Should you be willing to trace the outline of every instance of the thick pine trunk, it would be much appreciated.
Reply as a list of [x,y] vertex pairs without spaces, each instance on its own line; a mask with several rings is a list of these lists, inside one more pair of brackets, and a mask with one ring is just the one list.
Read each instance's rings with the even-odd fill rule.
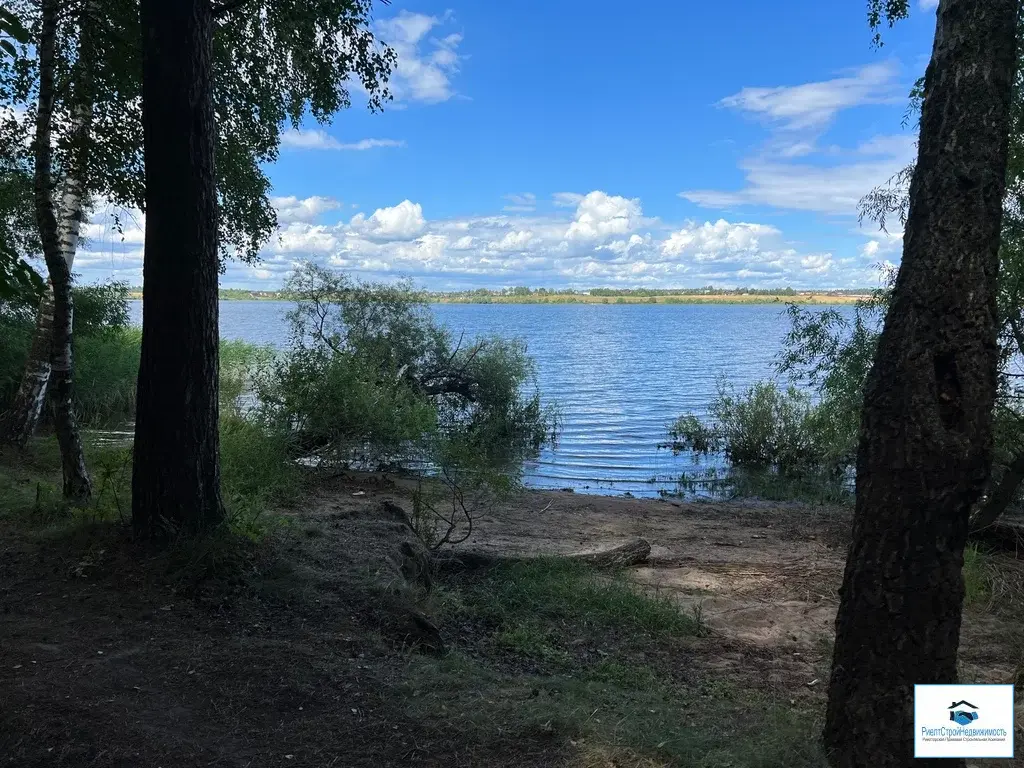
[[64,497],[76,505],[86,505],[91,495],[91,483],[85,465],[83,446],[73,408],[73,373],[72,338],[73,307],[70,270],[62,255],[52,193],[51,148],[54,89],[55,43],[58,0],[43,0],[41,30],[39,44],[39,79],[38,112],[35,140],[35,199],[36,217],[53,296],[53,318],[50,366],[51,377],[56,379],[58,396],[54,402],[54,419],[62,460]]
[[146,220],[142,351],[138,385],[133,482],[133,520],[140,537],[163,540],[176,533],[198,534],[222,521],[224,512],[220,498],[218,416],[218,301],[217,210],[214,169],[214,119],[211,96],[212,19],[209,0],[142,0],[141,9],[143,40],[143,112],[146,188]]
[[963,588],[961,572],[970,511],[986,485],[992,454],[992,412],[996,392],[998,360],[996,288],[1011,88],[1016,60],[1017,0],[942,0],[938,8],[936,38],[926,77],[918,160],[911,187],[902,263],[866,390],[857,463],[856,513],[841,597],[824,738],[831,765],[852,768],[923,765],[956,766],[957,760],[913,760],[913,684],[955,683]]
[[[94,3],[87,3],[83,10],[80,31],[80,50],[87,53],[76,62],[74,78],[78,103],[70,128],[72,140],[79,149],[77,158],[64,182],[58,227],[58,238],[60,250],[70,274],[77,249],[84,212],[85,180],[85,148],[91,134],[93,110],[90,88],[91,82],[87,48],[91,43],[91,25],[93,21]],[[54,312],[54,302],[52,289],[49,285],[37,311],[34,334],[20,385],[11,406],[0,425],[0,439],[23,448],[37,430],[50,383]]]

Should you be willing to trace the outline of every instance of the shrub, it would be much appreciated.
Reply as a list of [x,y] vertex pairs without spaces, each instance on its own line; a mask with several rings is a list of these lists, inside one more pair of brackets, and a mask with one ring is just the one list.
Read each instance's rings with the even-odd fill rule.
[[690,414],[683,415],[669,429],[673,450],[691,450],[697,457],[713,453],[723,453],[733,473],[709,479],[718,486],[744,490],[760,488],[777,497],[785,494],[808,495],[819,495],[824,485],[828,496],[835,497],[854,468],[865,382],[872,363],[894,276],[890,273],[886,287],[855,304],[852,319],[833,309],[810,310],[793,305],[788,306],[791,328],[776,366],[777,375],[790,377],[792,383],[806,385],[805,391],[773,381],[762,381],[738,396],[724,382],[709,408],[709,422]]
[[262,423],[269,429],[291,435],[297,448],[316,455],[319,464],[421,470],[434,479],[421,483],[416,495],[419,534],[432,545],[468,536],[475,508],[515,487],[523,459],[536,453],[558,427],[555,412],[542,407],[535,383],[535,367],[522,342],[500,338],[458,339],[436,322],[423,296],[407,285],[359,284],[338,273],[309,264],[298,269],[285,288],[297,304],[287,318],[291,328],[291,347],[265,365],[254,378]]
[[[80,417],[85,424],[104,425],[131,417],[134,412],[136,382],[141,338],[138,331],[129,327],[128,289],[125,283],[112,282],[93,286],[76,286],[73,290],[75,306],[75,347],[76,375],[75,394]],[[35,327],[35,306],[21,300],[0,302],[0,330],[5,342],[0,348],[0,412],[9,406],[20,384]]]
[[684,415],[670,428],[671,446],[675,452],[687,450],[699,455],[722,452],[732,465],[772,470],[782,475],[797,475],[820,467],[816,409],[808,395],[792,387],[783,390],[775,381],[764,381],[754,385],[739,396],[721,381],[718,395],[710,405],[710,420],[704,421],[691,414]]
[[521,342],[492,338],[455,341],[448,330],[436,324],[423,297],[406,285],[363,285],[313,265],[304,265],[286,287],[298,304],[289,317],[292,346],[257,379],[256,390],[270,420],[294,430],[301,443],[329,462],[416,465],[433,462],[514,466],[550,438],[555,424],[554,415],[541,407],[533,363]]

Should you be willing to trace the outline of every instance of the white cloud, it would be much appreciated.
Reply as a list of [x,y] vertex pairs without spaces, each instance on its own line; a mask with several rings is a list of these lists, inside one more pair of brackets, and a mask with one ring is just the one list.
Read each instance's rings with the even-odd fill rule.
[[411,239],[421,232],[425,225],[421,205],[405,199],[397,205],[378,209],[367,218],[362,212],[353,217],[350,223],[351,230],[365,236],[375,238]]
[[285,197],[272,197],[270,202],[277,211],[279,224],[287,224],[295,222],[311,222],[327,211],[336,209],[340,207],[339,201],[329,197],[313,196],[302,199],[292,196]]
[[[895,61],[864,66],[850,74],[825,81],[789,86],[758,88],[749,87],[719,102],[723,105],[767,120],[771,126],[767,141],[738,164],[745,176],[745,186],[735,190],[693,189],[681,191],[680,196],[702,207],[729,210],[744,206],[759,206],[836,215],[855,216],[860,198],[914,160],[916,153],[915,138],[908,134],[875,135],[847,148],[822,141],[826,129],[843,110],[867,104],[904,103],[906,96],[897,78],[899,72]],[[894,125],[900,119],[894,114]]]
[[272,252],[287,254],[329,254],[338,247],[339,242],[334,229],[323,225],[312,225],[302,222],[296,222],[287,225],[283,228],[279,228],[278,237],[276,241],[272,239],[270,246]]
[[520,194],[508,194],[503,197],[509,203],[503,207],[503,210],[509,212],[531,212],[535,210],[536,206],[536,195],[532,193],[524,193]]
[[449,22],[451,17],[449,13],[440,18],[403,10],[397,16],[377,22],[374,27],[377,35],[396,52],[398,59],[389,84],[391,91],[397,101],[411,100],[432,103],[447,101],[455,95],[450,79],[458,73],[462,57],[457,51],[463,37],[459,34],[451,32],[441,37],[427,37],[432,30]]
[[[280,215],[278,234],[263,248],[261,262],[253,266],[229,262],[223,285],[279,287],[298,263],[308,259],[376,281],[407,277],[429,289],[511,285],[592,287],[613,285],[663,287],[700,285],[825,287],[877,285],[875,265],[898,246],[898,236],[871,235],[852,229],[847,233],[852,242],[847,253],[801,250],[786,240],[779,228],[747,218],[739,221],[727,217],[668,225],[642,216],[641,201],[596,190],[579,197],[574,211],[555,209],[546,213],[522,212],[428,220],[421,205],[410,200],[331,223],[320,223],[325,213],[343,209],[338,201],[321,196],[273,198]],[[95,243],[81,253],[80,271],[86,281],[113,274],[137,283],[142,260],[142,226],[129,225],[128,243],[112,242],[110,219],[97,214],[87,225]]]
[[882,184],[912,159],[914,154],[899,154],[880,159],[842,164],[819,165],[809,162],[800,163],[760,158],[746,161],[740,165],[746,176],[746,187],[736,191],[708,190],[688,190],[681,192],[680,196],[703,207],[719,209],[731,209],[742,206],[756,205],[841,215],[856,215],[858,201],[874,187]]
[[321,129],[290,129],[281,134],[281,145],[288,148],[314,150],[336,150],[363,151],[376,148],[391,148],[404,147],[407,143],[402,140],[369,138],[349,143],[342,142]]
[[919,6],[921,10],[925,11],[934,10],[939,5],[939,0],[919,0]]
[[833,258],[832,254],[813,254],[802,258],[800,262],[801,267],[806,271],[813,274],[823,274],[829,271],[832,267]]
[[534,232],[523,230],[508,231],[500,241],[490,243],[489,248],[496,251],[503,252],[512,252],[524,250],[534,238]]
[[618,196],[611,196],[601,191],[592,191],[579,201],[574,219],[566,231],[565,236],[567,240],[592,240],[612,235],[628,233],[636,227],[642,215],[639,199],[629,199]]
[[697,260],[713,260],[722,256],[734,257],[740,254],[754,254],[760,251],[760,239],[767,236],[779,236],[779,231],[773,227],[765,225],[742,223],[731,224],[722,218],[713,224],[708,221],[699,226],[692,222],[680,230],[672,233],[662,244],[662,252],[667,255],[678,256],[687,253],[693,254]]
[[557,192],[552,195],[552,199],[555,205],[559,207],[575,208],[582,201],[584,196],[581,194],[570,192]]
[[764,87],[745,87],[739,92],[721,100],[720,105],[762,117],[787,129],[794,130],[825,127],[842,109],[868,104],[891,103],[894,99],[905,98],[898,90],[896,78],[898,73],[894,64],[890,62],[867,65],[847,76],[821,81],[792,86]]

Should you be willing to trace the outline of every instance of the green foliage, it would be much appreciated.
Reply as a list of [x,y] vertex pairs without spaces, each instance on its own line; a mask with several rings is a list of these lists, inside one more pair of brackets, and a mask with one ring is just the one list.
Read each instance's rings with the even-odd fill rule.
[[690,413],[679,418],[669,431],[673,451],[692,451],[697,458],[714,453],[723,454],[730,465],[730,472],[681,479],[682,490],[710,489],[717,494],[728,493],[776,499],[807,498],[823,501],[840,501],[846,496],[844,482],[855,465],[864,390],[895,275],[890,272],[883,287],[855,304],[852,320],[833,309],[811,310],[792,305],[788,307],[791,327],[776,365],[777,373],[807,388],[784,387],[774,381],[761,381],[739,395],[723,382],[715,399],[709,404],[710,419],[704,420]]
[[[73,287],[76,325],[74,344],[76,371],[75,395],[78,415],[85,424],[95,426],[108,425],[130,419],[134,413],[141,338],[139,330],[129,327],[128,288],[123,283],[112,282],[105,284]],[[0,332],[6,342],[0,346],[0,411],[4,410],[12,400],[20,383],[35,327],[35,300],[22,297],[13,301],[0,302]]]
[[294,461],[292,445],[289,434],[268,427],[251,417],[228,411],[222,415],[220,426],[221,486],[230,526],[238,532],[257,539],[265,531],[267,523],[266,512],[270,509],[291,504],[300,490],[300,471]]
[[406,285],[366,285],[354,283],[344,276],[307,263],[290,280],[286,289],[298,302],[288,319],[292,329],[291,348],[274,363],[269,374],[257,379],[257,392],[270,420],[294,430],[305,445],[318,451],[324,461],[381,464],[433,464],[513,467],[551,437],[555,416],[541,408],[538,392],[525,393],[534,380],[534,368],[523,344],[490,337],[465,344],[436,324],[422,296]]
[[9,447],[0,450],[0,518],[30,529],[64,529],[82,524],[102,522],[125,522],[130,515],[131,451],[124,447],[87,439],[85,446],[86,459],[94,473],[94,493],[88,505],[83,508],[72,506],[63,498],[60,454],[55,437],[45,437],[32,440],[23,452]]
[[868,0],[868,16],[869,26],[873,34],[873,43],[878,46],[882,46],[881,29],[884,22],[890,29],[896,22],[905,19],[909,16],[909,0]]
[[128,328],[130,323],[129,298],[129,289],[127,283],[116,281],[75,287],[73,296],[75,328],[77,335],[87,335],[113,329],[117,330]]
[[116,425],[132,418],[135,412],[137,378],[141,346],[141,330],[134,328],[112,327],[75,337],[76,380],[75,384],[76,412],[83,423],[92,426]]
[[[367,95],[370,109],[379,109],[388,100],[387,81],[397,58],[392,50],[378,44],[370,31],[371,0],[249,0],[244,7],[218,14],[214,36],[214,104],[218,119],[216,168],[220,218],[219,235],[222,256],[252,260],[277,226],[276,213],[269,200],[270,183],[263,168],[277,159],[282,126],[298,126],[308,111],[322,124],[350,104],[349,90],[354,82]],[[55,179],[63,179],[75,159],[84,157],[90,194],[129,209],[142,207],[144,191],[141,114],[141,47],[137,0],[108,0],[69,5],[58,28],[55,124],[69,124],[82,102],[92,106],[92,119],[85,147],[70,134],[60,137],[55,148]],[[0,56],[0,103],[25,107],[32,120],[36,80],[35,51],[29,48],[17,60]],[[26,129],[9,114],[0,119],[0,156],[16,158],[31,167],[29,149],[22,139]],[[38,4],[32,0],[12,0],[5,6],[31,34],[39,24]]]
[[430,547],[461,540],[470,535],[475,511],[515,488],[524,458],[535,454],[557,429],[556,413],[542,407],[536,387],[534,365],[521,342],[486,337],[467,344],[436,323],[423,296],[408,285],[361,284],[310,263],[296,271],[284,289],[297,303],[287,318],[292,330],[290,348],[261,367],[252,377],[261,423],[272,432],[289,435],[296,450],[315,454],[319,464],[376,468],[402,468],[424,471],[430,479],[421,483],[414,497],[414,517],[418,533]]
[[718,394],[709,406],[710,420],[704,421],[691,414],[684,415],[669,429],[674,452],[691,451],[698,455],[721,453],[734,465],[775,471],[781,475],[793,476],[819,469],[815,411],[809,395],[793,387],[782,389],[772,380],[757,383],[741,394],[737,394],[724,382],[720,382]]

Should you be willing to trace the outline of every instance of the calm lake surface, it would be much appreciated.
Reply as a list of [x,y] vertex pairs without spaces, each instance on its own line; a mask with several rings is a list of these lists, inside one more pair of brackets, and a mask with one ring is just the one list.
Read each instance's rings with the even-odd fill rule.
[[[656,496],[662,490],[675,491],[680,475],[695,468],[691,455],[674,456],[657,445],[665,441],[668,424],[684,412],[704,413],[722,375],[741,388],[772,375],[772,366],[789,326],[783,304],[651,305],[580,305],[445,304],[432,306],[436,315],[457,337],[499,334],[524,339],[538,366],[538,382],[544,401],[557,403],[564,423],[558,444],[524,467],[527,485],[542,488],[571,488],[580,492]],[[268,301],[223,301],[220,306],[221,337],[259,344],[287,345],[287,329],[283,319],[292,303]],[[132,302],[133,322],[141,323],[141,304]],[[852,316],[852,306],[840,305],[839,311]]]

